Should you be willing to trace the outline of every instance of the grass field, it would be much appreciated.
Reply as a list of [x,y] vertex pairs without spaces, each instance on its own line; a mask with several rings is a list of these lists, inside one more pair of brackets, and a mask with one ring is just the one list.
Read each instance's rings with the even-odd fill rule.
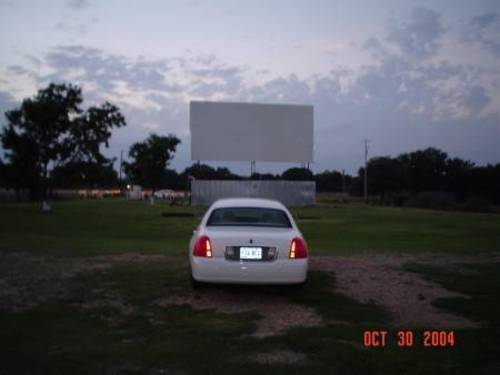
[[[308,208],[293,211],[310,247],[317,264],[329,258],[333,265],[349,265],[350,259],[366,261],[412,255],[425,255],[426,263],[417,258],[380,270],[412,278],[407,280],[432,283],[434,289],[443,288],[455,294],[428,301],[434,310],[480,323],[471,328],[448,325],[441,329],[455,332],[455,345],[451,347],[423,347],[422,342],[424,327],[418,325],[398,327],[393,324],[394,314],[380,301],[362,301],[345,292],[340,269],[312,269],[307,286],[298,290],[280,287],[211,287],[193,294],[188,280],[189,270],[185,259],[187,242],[199,219],[191,208],[111,200],[57,202],[51,214],[41,214],[38,206],[30,204],[4,204],[0,206],[0,336],[3,348],[0,355],[0,374],[68,373],[151,374],[407,374],[497,374],[500,368],[500,271],[500,215],[477,214],[345,205]],[[273,317],[267,301],[277,300],[277,313],[289,320],[304,321],[301,311],[312,311],[322,320],[320,325],[294,325],[276,334],[260,337],[253,335],[260,324]],[[192,307],[207,296],[227,304],[237,304],[247,299],[253,301],[256,309],[228,312],[217,308],[201,309]],[[363,348],[363,333],[367,330],[388,330],[388,346],[379,348]],[[398,328],[415,332],[415,345],[403,349],[396,345]],[[407,296],[400,304],[427,298],[425,293]],[[190,298],[191,303],[163,304],[162,300]],[[383,286],[391,292],[390,280]],[[142,258],[128,253],[147,254]]]
[[[1,206],[0,227],[0,249],[66,255],[70,256],[129,252],[158,253],[173,255],[184,255],[190,237],[199,220],[196,215],[202,213],[187,207],[173,207],[160,203],[153,206],[140,202],[110,201],[81,201],[56,203],[54,213],[44,215],[35,204],[5,204]],[[308,242],[313,255],[349,254],[363,252],[454,252],[474,253],[500,250],[500,215],[377,207],[369,207],[361,205],[340,205],[298,209],[294,211],[300,227]],[[170,215],[165,218],[162,213]]]

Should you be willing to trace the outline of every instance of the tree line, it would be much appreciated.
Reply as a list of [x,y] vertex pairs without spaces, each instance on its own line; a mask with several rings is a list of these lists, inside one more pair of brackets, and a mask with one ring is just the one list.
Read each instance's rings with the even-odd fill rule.
[[[108,102],[84,109],[81,88],[70,84],[51,84],[41,90],[32,98],[24,99],[19,107],[4,113],[8,124],[0,131],[0,138],[4,151],[4,158],[0,160],[0,186],[13,189],[17,192],[27,192],[31,199],[45,199],[52,188],[87,188],[122,187],[126,184],[136,184],[155,190],[167,188],[183,190],[188,188],[189,178],[224,180],[249,178],[232,173],[229,169],[196,163],[179,172],[168,167],[181,141],[174,135],[161,136],[153,133],[144,140],[133,144],[128,151],[128,159],[123,165],[124,175],[122,179],[113,166],[116,158],[106,158],[102,153],[103,148],[108,148],[113,129],[126,126],[126,122],[118,107]],[[477,166],[469,161],[450,157],[444,152],[434,147],[395,156],[373,157],[367,164],[369,196],[383,203],[401,205],[419,196],[425,196],[429,199],[465,201],[475,197],[481,197],[495,203],[500,203],[500,164],[483,166]],[[318,192],[342,192],[360,196],[363,192],[364,168],[360,168],[357,174],[353,176],[340,171],[328,170],[316,174],[305,168],[291,168],[280,174],[254,173],[251,179],[276,180],[314,180]]]
[[[480,198],[496,204],[500,203],[500,162],[495,165],[478,166],[470,161],[449,157],[447,153],[435,148],[429,148],[408,153],[403,153],[395,157],[377,157],[370,159],[367,165],[369,194],[378,198],[380,202],[400,205],[405,202],[419,204],[415,199],[438,200],[437,204],[450,205],[455,201],[464,202]],[[363,180],[364,168],[360,168],[355,183],[352,187],[353,193],[361,194],[361,181]]]

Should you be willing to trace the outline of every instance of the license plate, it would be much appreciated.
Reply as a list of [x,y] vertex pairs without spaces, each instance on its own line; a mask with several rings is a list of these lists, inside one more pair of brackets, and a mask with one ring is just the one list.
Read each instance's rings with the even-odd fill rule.
[[260,247],[240,247],[240,259],[262,259],[262,248]]

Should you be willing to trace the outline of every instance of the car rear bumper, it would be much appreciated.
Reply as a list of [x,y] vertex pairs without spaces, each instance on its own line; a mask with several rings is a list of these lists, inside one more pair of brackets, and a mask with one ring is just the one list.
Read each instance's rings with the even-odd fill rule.
[[270,262],[242,261],[229,261],[223,258],[204,258],[191,256],[190,259],[192,275],[195,280],[203,282],[220,283],[249,284],[295,284],[302,283],[307,279],[308,259],[280,259]]

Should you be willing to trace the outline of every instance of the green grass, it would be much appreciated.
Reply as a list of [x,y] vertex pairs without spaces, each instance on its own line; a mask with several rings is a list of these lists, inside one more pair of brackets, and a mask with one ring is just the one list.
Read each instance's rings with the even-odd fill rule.
[[453,271],[446,268],[419,264],[410,262],[405,268],[410,271],[420,273],[430,280],[439,283],[447,289],[463,294],[464,297],[443,298],[433,301],[434,305],[439,308],[468,318],[474,321],[481,322],[481,328],[461,330],[458,336],[460,341],[457,346],[456,355],[462,373],[471,373],[492,374],[497,373],[500,368],[500,299],[500,263],[480,264],[464,264],[461,271]]
[[161,214],[166,211],[171,214],[181,214],[192,213],[192,209],[184,207],[173,208],[161,203],[151,206],[144,202],[118,200],[98,201],[82,201],[55,202],[53,212],[46,214],[42,213],[38,205],[30,204],[6,204],[1,206],[0,228],[0,249],[46,253],[73,256],[129,252],[162,253],[178,255],[185,254],[186,245],[197,223],[197,218],[191,216],[169,217],[162,217]]
[[[188,216],[195,211],[188,207],[170,207],[163,203],[151,206],[144,202],[116,200],[102,201],[78,201],[56,202],[52,213],[43,215],[37,204],[0,204],[0,250],[37,252],[71,256],[129,252],[158,253],[184,256],[188,241],[199,220],[196,216]],[[293,212],[299,217],[298,223],[310,246],[311,253],[316,255],[347,254],[363,252],[469,252],[496,251],[500,249],[500,215],[377,207],[358,205],[340,205],[298,209]],[[162,212],[168,212],[172,217],[162,217]]]
[[[375,305],[356,302],[330,289],[335,285],[335,276],[330,273],[312,272],[309,283],[301,290],[278,287],[261,288],[259,293],[283,296],[293,302],[315,307],[325,321],[342,320],[349,324],[341,324],[334,321],[317,328],[294,328],[281,335],[260,339],[248,335],[254,331],[256,315],[252,313],[227,314],[210,311],[197,311],[185,306],[162,308],[155,303],[159,297],[174,294],[185,294],[189,288],[187,269],[182,262],[162,261],[154,263],[116,266],[105,273],[85,274],[70,281],[67,288],[92,295],[95,286],[104,289],[135,308],[129,315],[121,315],[117,309],[106,307],[84,310],[66,303],[51,301],[24,312],[9,312],[0,310],[0,339],[4,345],[0,362],[2,373],[12,374],[61,373],[85,374],[104,373],[121,373],[132,374],[153,373],[154,369],[191,374],[314,374],[322,373],[349,374],[367,373],[372,374],[496,374],[499,355],[498,299],[500,280],[497,264],[472,267],[480,273],[474,276],[416,264],[408,265],[409,270],[420,273],[454,290],[471,295],[472,299],[445,299],[435,302],[438,306],[487,323],[482,329],[456,331],[456,346],[452,348],[425,348],[417,343],[413,348],[399,348],[395,345],[397,332],[389,328],[389,346],[384,348],[361,349],[364,330],[387,329],[389,321],[386,312]],[[307,355],[306,362],[295,365],[277,364],[267,365],[255,363],[252,359],[256,353],[271,352],[277,350],[289,350]],[[243,286],[241,293],[247,292]]]
[[[56,202],[52,214],[42,214],[36,204],[0,204],[0,252],[24,252],[36,255],[54,255],[78,263],[81,256],[134,252],[167,254],[180,256],[141,263],[119,263],[104,271],[87,271],[64,281],[65,296],[53,295],[42,303],[23,311],[14,311],[4,308],[0,297],[0,373],[13,374],[62,373],[85,374],[107,373],[141,374],[145,373],[236,374],[497,374],[499,366],[500,306],[500,279],[499,264],[465,265],[459,271],[412,263],[406,265],[407,271],[416,272],[450,289],[469,297],[440,299],[434,302],[436,307],[485,323],[481,328],[456,330],[457,345],[452,348],[426,348],[420,345],[403,349],[396,346],[396,332],[389,328],[390,318],[387,311],[377,305],[357,302],[335,290],[335,273],[310,272],[308,285],[299,290],[275,287],[260,288],[258,293],[278,295],[294,303],[313,307],[326,323],[316,328],[293,328],[281,335],[260,339],[250,336],[255,329],[258,316],[253,312],[226,314],[213,311],[196,311],[187,306],[159,307],[158,299],[170,295],[190,293],[189,272],[185,259],[187,242],[199,219],[189,207],[170,207],[162,203],[152,206],[145,203],[110,200]],[[423,252],[472,254],[500,250],[500,215],[373,207],[360,205],[341,205],[298,209],[294,213],[314,255],[356,254],[362,252]],[[4,255],[0,261],[11,260],[0,268],[3,277],[32,272],[46,285],[61,282],[57,267],[44,275],[44,260],[24,261],[23,255]],[[294,365],[281,364],[263,365],[251,360],[256,354],[276,350],[288,350],[307,355],[307,361]],[[363,331],[389,329],[389,347],[362,349]],[[79,303],[114,298],[133,308],[126,314],[112,304],[82,310]],[[34,282],[29,288],[36,291]]]
[[[0,338],[8,349],[1,354],[0,367],[7,373],[121,373],[148,373],[153,369],[179,370],[194,374],[276,374],[325,373],[332,369],[338,369],[345,373],[360,373],[376,367],[376,358],[361,360],[362,354],[339,340],[344,339],[359,343],[361,329],[378,327],[387,321],[386,312],[372,305],[354,302],[339,294],[331,294],[329,289],[334,280],[332,274],[312,273],[310,282],[303,290],[297,291],[281,287],[262,287],[259,292],[283,296],[297,303],[315,305],[328,299],[328,303],[322,305],[322,315],[327,319],[334,317],[356,323],[355,327],[345,328],[334,323],[318,329],[297,328],[284,335],[262,339],[251,337],[257,316],[253,313],[225,314],[212,311],[194,311],[185,306],[162,308],[155,303],[159,297],[174,294],[184,294],[189,290],[188,271],[180,262],[161,261],[140,266],[134,265],[117,266],[105,273],[83,275],[73,280],[66,286],[78,295],[85,288],[83,299],[89,299],[95,287],[101,287],[135,308],[131,314],[123,316],[114,308],[97,308],[87,311],[59,302],[46,303],[24,312],[0,311]],[[277,349],[308,353],[308,362],[295,368],[288,365],[262,365],[251,360],[255,354]],[[332,306],[342,305],[342,309],[333,315]]]
[[313,218],[300,220],[298,222],[312,249],[321,255],[334,254],[349,254],[355,252],[465,252],[495,251],[500,249],[500,215],[427,210],[385,207],[340,205],[335,207],[308,208],[299,210],[297,214]]

